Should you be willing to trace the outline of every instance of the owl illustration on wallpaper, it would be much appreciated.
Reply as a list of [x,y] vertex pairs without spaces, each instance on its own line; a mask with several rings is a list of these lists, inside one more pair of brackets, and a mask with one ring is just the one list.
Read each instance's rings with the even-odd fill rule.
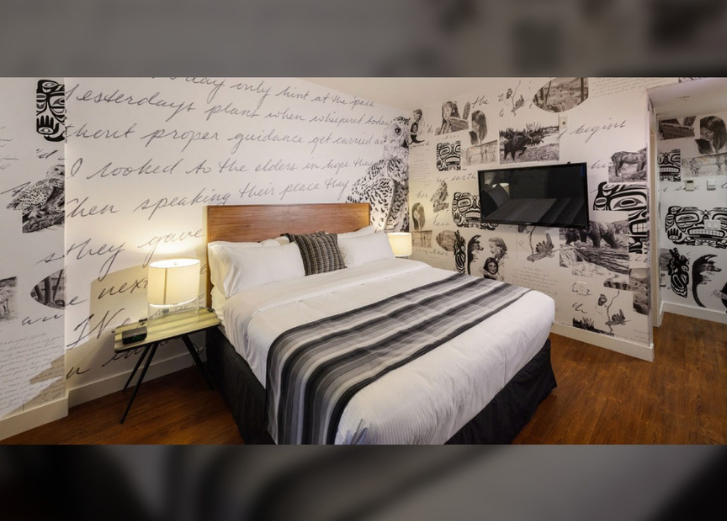
[[371,207],[371,222],[377,230],[382,230],[387,232],[402,231],[407,231],[409,227],[408,210],[408,155],[409,119],[397,116],[389,125],[384,132],[384,157],[371,165],[364,176],[353,185],[352,192],[347,198],[347,202],[369,202]]
[[6,207],[13,210],[21,210],[23,217],[23,232],[27,233],[41,230],[64,222],[64,198],[65,170],[64,165],[58,164],[53,166],[48,170],[44,179],[26,187],[16,194],[12,201]]

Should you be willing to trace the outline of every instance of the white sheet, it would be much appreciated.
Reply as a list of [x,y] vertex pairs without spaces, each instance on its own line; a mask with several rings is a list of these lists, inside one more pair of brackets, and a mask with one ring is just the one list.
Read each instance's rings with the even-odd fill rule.
[[[429,353],[384,376],[356,394],[348,404],[339,423],[335,444],[441,444],[450,438],[482,409],[546,342],[554,317],[554,300],[543,293],[531,291],[508,308]],[[421,262],[401,259],[387,259],[361,266],[263,286],[233,295],[224,306],[226,333],[240,355],[246,359],[257,378],[265,387],[267,352],[274,339],[285,330],[305,323],[372,303],[423,284],[451,276],[452,272],[431,267]]]

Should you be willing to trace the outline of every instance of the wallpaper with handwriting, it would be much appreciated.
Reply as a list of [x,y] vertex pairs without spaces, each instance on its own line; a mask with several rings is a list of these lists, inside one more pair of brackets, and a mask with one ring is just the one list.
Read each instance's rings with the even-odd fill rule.
[[64,230],[64,154],[62,138],[64,110],[62,80],[49,78],[25,79],[1,79],[0,84],[0,241],[3,251],[0,266],[0,418],[11,416],[64,397],[64,309],[78,303],[67,301],[63,260]]
[[[647,88],[677,82],[670,78],[573,78],[482,79],[482,89],[421,109],[423,117],[441,131],[411,150],[410,163],[417,166],[410,178],[410,207],[424,224],[414,230],[414,258],[436,266],[526,286],[548,294],[556,301],[556,322],[647,346],[652,342],[649,321],[649,219],[646,145],[648,139]],[[566,163],[586,162],[588,167],[589,213],[590,225],[584,234],[574,229],[488,224],[480,223],[478,172],[495,169]],[[440,144],[460,141],[462,160],[457,169],[441,169]],[[492,187],[499,181],[492,173],[485,179]]]
[[[358,180],[364,179],[378,162],[400,153],[387,130],[397,118],[409,116],[401,111],[295,79],[213,79],[209,78],[66,79],[67,108],[66,269],[68,293],[79,302],[66,312],[66,369],[69,389],[131,369],[138,355],[113,356],[113,327],[146,317],[146,268],[153,260],[189,256],[201,259],[203,272],[206,268],[203,210],[206,205],[316,203],[346,202]],[[156,355],[161,359],[185,351],[182,345],[167,346]]]

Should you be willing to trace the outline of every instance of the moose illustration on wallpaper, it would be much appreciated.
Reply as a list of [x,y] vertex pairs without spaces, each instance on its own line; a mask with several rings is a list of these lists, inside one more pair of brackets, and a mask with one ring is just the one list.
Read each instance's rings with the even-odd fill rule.
[[511,155],[513,161],[515,161],[516,155],[519,151],[519,157],[523,155],[528,147],[542,143],[543,139],[543,129],[538,126],[534,126],[518,131],[509,128],[500,134],[503,141],[504,158],[507,159],[507,155]]

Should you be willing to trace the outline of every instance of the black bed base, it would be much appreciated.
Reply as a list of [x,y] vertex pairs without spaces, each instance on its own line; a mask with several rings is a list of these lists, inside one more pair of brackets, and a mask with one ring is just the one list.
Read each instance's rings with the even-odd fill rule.
[[[546,398],[557,385],[550,360],[550,340],[548,339],[538,353],[508,383],[485,408],[448,440],[447,444],[510,444],[532,417],[541,401]],[[213,328],[207,332],[207,353],[208,367],[217,387],[231,411],[245,444],[274,444],[265,426],[265,390],[255,376],[247,363],[236,351],[219,329]]]

